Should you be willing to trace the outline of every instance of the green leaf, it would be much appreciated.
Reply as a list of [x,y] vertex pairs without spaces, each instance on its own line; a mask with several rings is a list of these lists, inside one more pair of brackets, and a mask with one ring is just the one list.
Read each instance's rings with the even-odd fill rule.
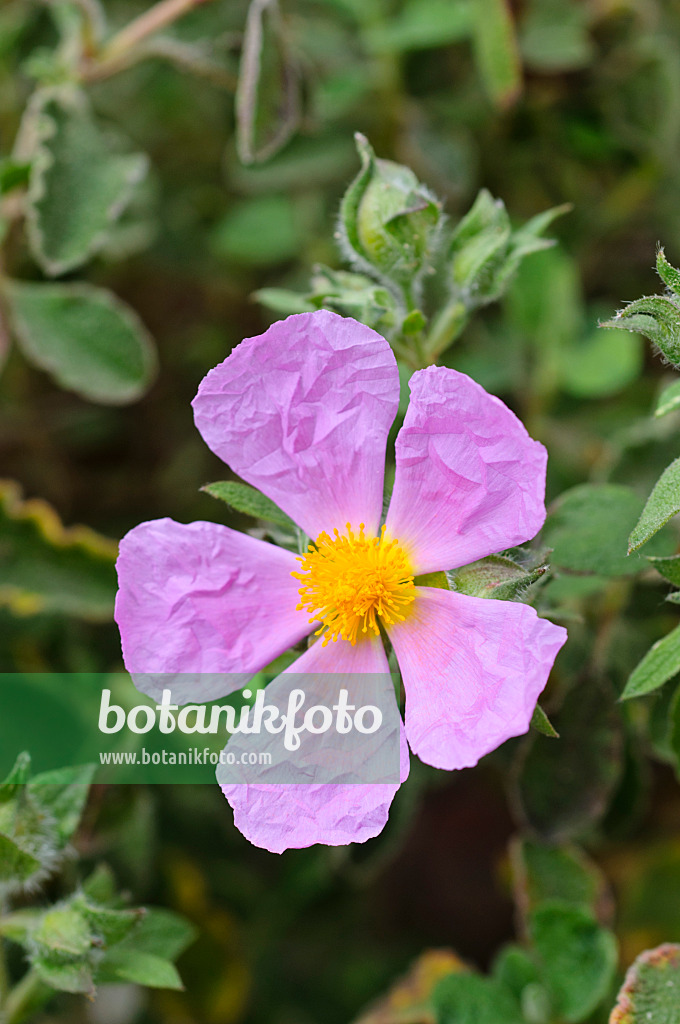
[[580,3],[561,0],[533,0],[522,20],[520,45],[524,61],[533,70],[550,73],[578,70],[590,64],[596,56],[596,49],[588,34],[589,10]]
[[195,941],[197,934],[196,928],[184,918],[168,910],[161,908],[147,908],[134,932],[120,945],[133,950],[144,952],[165,960],[174,960]]
[[263,288],[253,292],[253,298],[268,309],[280,316],[286,317],[292,314],[314,311],[317,307],[311,302],[304,295],[281,288]]
[[134,934],[134,930],[139,924],[145,913],[143,908],[123,910],[116,910],[91,904],[83,898],[76,898],[74,905],[87,923],[94,936],[106,946],[110,946],[120,942],[129,935]]
[[549,842],[560,842],[580,836],[604,815],[620,779],[623,767],[623,739],[622,726],[613,688],[604,682],[586,679],[568,692],[560,709],[551,717],[560,736],[559,742],[551,742],[534,732],[528,734],[518,754],[513,796],[517,811],[534,833]]
[[36,956],[32,958],[32,966],[41,980],[54,989],[71,993],[94,995],[94,984],[90,965],[87,961],[65,962],[52,961],[49,957]]
[[18,487],[10,482],[0,483],[0,605],[7,605],[17,614],[34,614],[47,611],[60,614],[67,614],[93,621],[110,621],[116,589],[115,561],[118,545],[84,527],[65,528],[50,505],[40,500],[22,501]]
[[141,951],[137,948],[130,948],[117,945],[107,952],[98,965],[96,978],[98,983],[127,981],[153,988],[182,990],[183,986],[176,968],[170,961],[156,955]]
[[155,347],[145,328],[134,311],[109,291],[86,284],[40,284],[11,281],[5,287],[11,322],[25,356],[53,376],[58,383],[92,401],[113,405],[126,404],[136,400],[147,390],[156,372]]
[[617,961],[617,946],[614,934],[600,927],[589,912],[554,899],[539,906],[529,916],[529,934],[538,958],[542,979],[551,996],[556,1015],[570,1024],[575,1024],[589,1016],[607,994],[615,973]]
[[680,626],[677,626],[674,630],[655,643],[632,672],[621,696],[621,700],[626,700],[653,692],[674,676],[680,671]]
[[676,586],[680,586],[680,555],[673,555],[669,556],[648,556],[648,560],[655,569],[663,576]]
[[477,65],[486,91],[495,105],[501,108],[507,108],[517,99],[522,87],[521,67],[513,19],[510,7],[506,0],[477,0],[474,5],[473,38]]
[[509,558],[501,555],[492,555],[455,570],[451,570],[446,573],[451,589],[473,596],[503,600],[514,600],[522,597],[527,588],[543,576],[548,568],[545,564],[529,571]]
[[474,3],[469,0],[407,0],[402,8],[378,26],[369,26],[365,33],[365,41],[374,53],[398,53],[445,46],[469,37],[472,31],[474,10]]
[[19,754],[14,765],[6,778],[0,784],[0,802],[5,802],[13,798],[21,786],[27,781],[30,776],[31,768],[31,761],[30,754],[26,751]]
[[99,864],[83,883],[82,888],[83,892],[89,899],[98,903],[107,903],[113,900],[115,893],[115,880],[111,870],[106,864]]
[[538,703],[533,711],[530,726],[541,734],[550,738],[559,738],[559,734],[551,723],[547,715]]
[[513,993],[517,1000],[521,1000],[522,994],[526,987],[536,983],[539,977],[536,965],[528,950],[514,943],[510,943],[501,949],[492,966],[492,974],[494,978]]
[[680,364],[680,309],[674,300],[663,296],[646,296],[629,304],[617,313],[614,318],[599,325],[605,328],[616,328],[643,334],[651,340],[668,360],[675,365]]
[[675,460],[666,468],[654,487],[647,501],[637,524],[629,537],[629,551],[635,551],[647,542],[667,522],[680,510],[680,458]]
[[94,122],[85,95],[73,86],[40,90],[34,95],[26,115],[31,124],[33,144],[29,186],[26,198],[26,217],[29,241],[34,256],[47,274],[57,276],[78,267],[104,246],[111,228],[119,218],[130,201],[136,186],[147,172],[148,162],[143,154],[120,154],[113,150],[104,134]]
[[0,832],[0,890],[3,884],[12,883],[22,883],[41,870],[41,862],[36,857],[19,847],[13,839]]
[[211,235],[211,246],[216,255],[245,266],[267,266],[291,260],[298,254],[301,244],[301,235],[299,221],[290,198],[283,195],[269,195],[249,199],[232,207],[229,212],[214,228]]
[[643,362],[643,353],[640,339],[624,331],[614,330],[604,332],[596,330],[583,340],[563,346],[560,351],[561,366],[560,370],[562,387],[567,392],[578,397],[605,397],[616,393],[636,379],[642,370]]
[[246,164],[267,160],[285,144],[296,129],[299,117],[299,77],[277,0],[250,0],[242,46],[236,102],[237,147],[240,160]]
[[[609,577],[631,575],[647,568],[647,562],[642,556],[634,554],[628,555],[628,536],[639,514],[642,501],[631,489],[619,484],[583,484],[564,492],[550,510],[543,534],[546,544],[552,547],[551,564],[573,571]],[[664,538],[659,538],[659,547],[665,544]],[[666,554],[666,549],[654,553]]]
[[659,247],[657,254],[656,265],[657,272],[663,281],[667,286],[676,296],[680,297],[680,272],[666,260],[663,247]]
[[471,973],[455,973],[443,979],[435,988],[432,999],[435,1011],[436,1024],[507,1024],[524,1024],[518,1003],[510,990],[494,978],[487,978]]
[[680,408],[680,380],[676,380],[662,391],[658,399],[655,411],[655,416],[660,417],[664,416]]
[[666,943],[654,949],[643,952],[634,962],[627,972],[625,982],[618,995],[617,1002],[610,1017],[610,1024],[680,1024],[680,944]]
[[95,765],[64,768],[38,774],[31,779],[28,785],[36,803],[52,815],[56,823],[56,828],[61,845],[65,845],[78,827],[95,772]]
[[0,935],[12,941],[25,946],[29,941],[30,937],[42,918],[42,911],[35,909],[23,909],[7,914],[0,918]]
[[424,574],[414,577],[414,585],[446,590],[450,589],[448,580],[445,572],[441,571],[434,571],[429,573]]
[[54,907],[45,913],[40,923],[34,931],[32,938],[41,955],[49,955],[65,959],[83,957],[91,948],[92,938],[87,922],[78,909],[70,905]]
[[295,524],[276,504],[258,490],[248,485],[230,481],[222,481],[205,485],[200,490],[226,503],[237,512],[255,517],[294,530]]
[[557,899],[595,914],[606,891],[606,883],[600,870],[585,854],[580,848],[572,844],[557,846],[520,838],[513,841],[511,848],[511,859],[516,903],[525,918],[536,908],[547,901]]

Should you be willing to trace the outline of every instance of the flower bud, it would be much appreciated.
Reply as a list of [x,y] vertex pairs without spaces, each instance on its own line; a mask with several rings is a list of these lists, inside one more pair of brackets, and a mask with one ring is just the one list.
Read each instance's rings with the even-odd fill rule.
[[357,134],[356,141],[362,164],[360,172],[345,194],[340,209],[339,239],[345,256],[358,268],[386,282],[393,282],[402,288],[406,286],[411,289],[421,276],[431,268],[443,221],[442,205],[408,168],[388,160],[378,159],[364,136]]

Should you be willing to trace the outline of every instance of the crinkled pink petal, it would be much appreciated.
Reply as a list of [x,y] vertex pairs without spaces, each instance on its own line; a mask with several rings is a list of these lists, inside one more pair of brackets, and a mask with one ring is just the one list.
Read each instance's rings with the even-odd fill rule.
[[[290,575],[300,565],[292,553],[221,525],[199,521],[185,526],[168,518],[139,524],[122,539],[117,564],[119,587],[114,614],[121,634],[125,667],[133,674],[156,673],[254,673],[312,631],[308,613],[296,610],[299,583]],[[211,699],[244,685],[244,679],[235,678],[233,686],[220,692],[201,693],[197,684],[196,699]]]
[[294,315],[272,325],[263,335],[247,339],[203,379],[193,403],[196,425],[209,447],[246,481],[263,492],[297,522],[312,538],[351,522],[356,529],[362,521],[369,532],[377,532],[382,508],[384,463],[387,435],[397,410],[399,385],[396,361],[388,343],[374,331],[352,319],[325,310]]
[[[222,786],[223,793],[234,810],[234,824],[250,842],[273,853],[280,853],[289,848],[303,848],[318,844],[335,846],[363,842],[379,834],[386,823],[393,798],[399,786],[386,784],[268,785],[245,784]],[[286,671],[300,673],[324,672],[335,673],[387,673],[389,668],[381,641],[377,638],[362,640],[354,646],[341,639],[324,647],[317,641]],[[400,731],[401,782],[405,782],[409,772],[408,748],[402,724]]]
[[419,588],[413,610],[406,620],[388,629],[398,659],[406,692],[405,729],[411,750],[428,765],[449,770],[474,766],[480,758],[511,737],[527,732],[538,697],[545,685],[556,656],[568,636],[565,629],[537,616],[533,607],[517,602],[476,598],[444,590],[425,587]]
[[396,478],[387,520],[387,531],[408,549],[416,574],[454,568],[528,540],[538,532],[545,518],[544,494],[547,454],[543,446],[530,438],[521,422],[503,403],[465,375],[449,368],[432,367],[414,374],[410,381],[411,397],[405,421],[396,441]]

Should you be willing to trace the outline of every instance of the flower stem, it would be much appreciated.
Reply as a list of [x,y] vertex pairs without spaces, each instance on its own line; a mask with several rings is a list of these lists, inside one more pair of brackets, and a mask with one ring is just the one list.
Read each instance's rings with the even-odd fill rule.
[[97,59],[87,63],[82,70],[84,80],[91,81],[109,77],[134,62],[136,50],[147,38],[165,28],[186,14],[212,0],[160,0],[156,4],[123,27],[102,49]]
[[53,994],[53,990],[43,982],[35,970],[31,968],[11,991],[4,1004],[4,1011],[3,1024],[21,1024],[42,1007]]

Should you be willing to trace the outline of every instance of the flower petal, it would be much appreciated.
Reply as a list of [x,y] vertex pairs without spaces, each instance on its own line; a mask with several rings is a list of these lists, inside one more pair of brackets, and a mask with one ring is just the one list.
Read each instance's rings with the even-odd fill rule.
[[[286,849],[308,847],[315,844],[340,845],[364,841],[379,834],[387,821],[390,805],[399,786],[395,784],[250,784],[222,785],[222,791],[233,809],[235,825],[252,844],[279,854]],[[323,647],[320,641],[312,645],[286,672],[305,673],[323,672],[336,673],[386,673],[389,669],[382,642],[377,638],[361,640],[354,647],[342,639]],[[401,783],[407,779],[409,770],[409,756],[403,726],[400,722],[400,749]]]
[[387,520],[387,531],[408,549],[416,574],[457,567],[533,538],[545,520],[544,494],[547,454],[543,446],[530,438],[521,422],[503,403],[465,375],[449,368],[431,367],[411,377],[411,398],[403,427],[397,436],[395,483]]
[[324,310],[294,315],[271,326],[263,335],[247,339],[203,379],[193,403],[196,425],[209,447],[246,481],[259,489],[291,516],[312,538],[351,522],[356,529],[362,521],[369,532],[377,532],[382,508],[384,461],[387,435],[397,410],[399,383],[395,358],[387,342],[373,330],[353,320]]
[[419,587],[414,608],[407,620],[388,629],[398,659],[406,692],[405,732],[412,751],[428,764],[448,770],[474,766],[478,760],[509,738],[527,732],[538,697],[546,684],[555,656],[568,637],[565,629],[537,616],[535,609],[522,603],[475,598],[440,589]]
[[[185,526],[168,518],[139,524],[122,539],[117,566],[120,588],[116,600],[115,617],[120,629],[125,667],[136,676],[137,687],[155,697],[160,696],[164,680],[139,684],[139,674],[202,674],[197,678],[173,683],[173,700],[210,700],[242,687],[249,677],[312,631],[307,612],[296,611],[299,584],[290,574],[299,565],[292,553],[215,523],[198,521]],[[210,678],[210,674],[235,673],[233,680]],[[188,686],[186,697],[179,691]]]

